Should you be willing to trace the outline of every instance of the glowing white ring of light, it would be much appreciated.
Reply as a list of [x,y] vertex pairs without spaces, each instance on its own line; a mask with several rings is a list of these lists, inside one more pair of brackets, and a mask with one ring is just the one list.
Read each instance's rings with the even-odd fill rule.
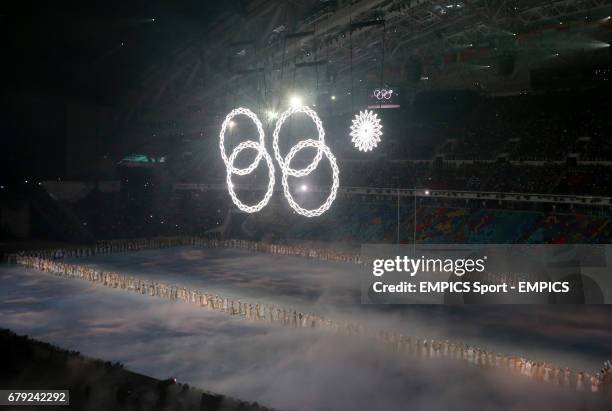
[[382,125],[376,113],[369,110],[364,110],[357,114],[352,121],[350,136],[352,141],[357,149],[365,152],[373,150],[381,140],[382,132]]
[[[277,121],[273,135],[273,146],[275,157],[280,167],[282,175],[282,182],[284,194],[291,208],[299,214],[308,217],[312,217],[319,216],[328,210],[336,197],[339,184],[339,171],[336,160],[328,146],[325,145],[325,134],[322,123],[320,119],[315,111],[306,106],[300,107],[291,107],[282,114]],[[327,158],[332,168],[333,179],[330,194],[324,203],[318,208],[311,210],[302,207],[295,201],[290,193],[287,180],[288,176],[297,177],[308,176],[318,165],[324,153]],[[296,113],[304,113],[312,119],[317,129],[318,136],[318,140],[309,139],[301,141],[292,147],[284,159],[280,153],[278,144],[279,134],[283,124],[289,117]],[[307,147],[312,147],[317,149],[317,153],[311,163],[302,169],[297,170],[290,167],[290,163],[296,153]]]
[[[262,125],[259,119],[251,110],[244,108],[238,108],[231,111],[226,117],[221,127],[219,145],[221,156],[226,167],[226,179],[230,196],[234,204],[241,210],[248,213],[254,213],[259,211],[265,207],[269,201],[272,195],[275,182],[275,169],[271,158],[265,147],[265,137]],[[263,199],[258,203],[254,205],[249,205],[245,204],[239,200],[235,192],[232,180],[232,175],[247,175],[252,173],[258,166],[263,156],[268,166],[269,180],[268,187]],[[248,140],[239,144],[238,146],[234,148],[229,158],[226,156],[224,140],[226,131],[233,118],[238,115],[244,115],[250,118],[254,123],[257,129],[259,136],[259,142]],[[233,165],[238,155],[248,147],[257,151],[257,154],[251,165],[245,168],[238,168]]]
[[[273,193],[275,181],[275,171],[271,156],[269,154],[261,144],[251,140],[240,143],[234,150],[233,150],[228,160],[230,165],[227,169],[226,179],[229,193],[235,205],[241,210],[248,213],[253,213],[258,212],[267,205]],[[232,180],[232,174],[239,174],[233,172],[234,169],[233,164],[236,158],[241,152],[248,148],[253,149],[257,151],[260,158],[263,157],[267,163],[269,178],[268,187],[263,199],[258,203],[254,205],[249,205],[245,204],[239,200],[234,190],[234,186]],[[257,167],[259,162],[254,166]]]
[[318,153],[324,154],[329,161],[331,166],[333,179],[330,193],[326,200],[322,205],[315,209],[307,209],[300,206],[294,199],[290,191],[288,183],[288,176],[293,174],[288,173],[286,169],[281,168],[282,174],[282,183],[284,194],[291,207],[299,214],[310,218],[320,216],[330,208],[336,197],[339,186],[339,169],[335,158],[328,146],[319,140],[308,139],[301,141],[292,147],[284,160],[284,164],[288,167],[295,155],[301,150],[307,147],[312,147],[317,149]]
[[[306,106],[300,107],[291,107],[278,118],[273,135],[273,143],[274,153],[281,169],[284,194],[289,204],[298,214],[308,217],[320,216],[329,209],[336,197],[339,186],[339,171],[335,157],[324,141],[325,134],[321,121],[316,112]],[[259,119],[251,110],[243,108],[238,108],[230,112],[226,117],[221,128],[219,144],[222,158],[226,166],[228,190],[233,202],[240,210],[250,213],[258,212],[266,206],[272,196],[275,182],[275,171],[272,158],[265,148],[265,144],[263,128]],[[330,193],[326,200],[320,207],[311,210],[301,207],[294,199],[289,189],[288,182],[288,176],[301,177],[309,175],[318,165],[323,155],[329,160],[332,171],[333,180]],[[246,205],[239,200],[234,190],[234,185],[231,178],[232,174],[243,175],[249,175],[259,164],[263,156],[268,166],[269,178],[268,187],[263,199],[255,205]],[[299,112],[304,113],[312,119],[317,129],[319,140],[309,139],[303,140],[292,147],[284,159],[281,155],[278,145],[278,140],[281,127],[289,116]],[[248,140],[239,144],[232,152],[228,159],[226,155],[224,141],[225,133],[233,117],[239,115],[244,115],[252,119],[257,128],[259,136],[259,143],[252,140]],[[290,164],[297,152],[307,147],[317,148],[317,153],[311,164],[300,170],[291,169]],[[257,155],[252,164],[245,168],[236,168],[234,163],[238,155],[248,147],[257,151]]]
[[[262,124],[258,117],[251,110],[244,108],[238,108],[231,111],[226,117],[221,128],[219,145],[222,158],[227,169],[234,174],[241,175],[248,175],[258,166],[263,154],[265,150],[265,137]],[[253,121],[257,129],[259,137],[259,143],[263,150],[257,150],[257,155],[252,164],[247,167],[242,169],[238,168],[235,168],[228,158],[225,152],[226,151],[224,142],[226,131],[234,117],[239,115],[245,115]]]
[[325,133],[320,119],[315,111],[306,106],[301,106],[299,107],[291,107],[282,114],[277,121],[273,134],[273,148],[275,157],[280,167],[282,172],[290,175],[294,177],[301,177],[309,174],[315,169],[322,158],[322,151],[318,149],[317,153],[311,163],[306,167],[300,170],[292,169],[283,158],[279,149],[279,134],[282,126],[287,119],[292,115],[296,113],[303,113],[312,119],[317,129],[318,137],[318,141],[325,145]]

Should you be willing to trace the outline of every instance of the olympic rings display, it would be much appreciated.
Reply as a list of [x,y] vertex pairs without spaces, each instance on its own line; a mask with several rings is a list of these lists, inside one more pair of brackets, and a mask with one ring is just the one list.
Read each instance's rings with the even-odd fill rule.
[[373,93],[374,97],[378,100],[390,100],[393,95],[393,90],[381,89],[375,89]]
[[[320,216],[330,208],[336,197],[339,186],[339,171],[336,160],[329,147],[325,145],[325,134],[322,123],[316,112],[306,106],[291,107],[280,116],[276,124],[273,134],[273,148],[275,158],[279,165],[282,175],[283,192],[291,208],[299,214],[308,217]],[[233,202],[240,210],[250,213],[258,212],[266,206],[272,196],[275,182],[275,171],[272,159],[265,147],[264,133],[260,120],[250,109],[238,108],[230,112],[226,117],[221,128],[219,145],[223,161],[226,166],[228,190]],[[324,154],[331,165],[333,179],[330,194],[322,205],[315,209],[307,209],[302,207],[294,200],[288,185],[288,177],[303,177],[309,175],[318,165]],[[255,205],[251,206],[244,204],[237,198],[232,180],[232,174],[245,175],[252,173],[259,164],[263,157],[266,161],[269,172],[268,186],[263,199]],[[292,147],[287,155],[283,157],[280,152],[278,143],[280,131],[285,121],[294,113],[304,113],[313,120],[318,132],[318,140],[309,139],[301,141]],[[259,142],[248,140],[239,144],[232,152],[229,158],[227,158],[224,141],[226,131],[232,120],[236,115],[244,115],[252,119],[256,126],[259,136]],[[311,163],[302,169],[294,169],[289,166],[297,152],[308,147],[316,148],[317,152]],[[238,155],[247,148],[258,151],[256,157],[248,167],[242,168],[235,167],[234,163]]]

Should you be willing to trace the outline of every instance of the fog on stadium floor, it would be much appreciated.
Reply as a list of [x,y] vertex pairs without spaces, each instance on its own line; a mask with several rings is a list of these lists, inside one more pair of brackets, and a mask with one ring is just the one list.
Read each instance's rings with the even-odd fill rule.
[[[192,385],[287,410],[315,410],[404,409],[404,404],[412,404],[411,409],[473,409],[476,400],[479,409],[521,409],[538,404],[541,409],[576,409],[585,398],[576,393],[566,393],[505,372],[480,370],[464,364],[433,359],[421,360],[380,349],[372,339],[342,336],[313,330],[293,329],[252,322],[179,302],[159,299],[94,285],[84,281],[72,281],[17,267],[1,266],[0,271],[0,326],[105,360],[121,362],[129,369],[159,378],[173,376]],[[307,306],[314,312],[325,311],[327,315],[349,316],[420,337],[448,338],[481,345],[486,348],[594,371],[612,350],[612,336],[609,327],[612,311],[606,307],[456,307],[452,312],[441,307],[379,307],[359,305],[358,281],[351,266],[297,258],[255,254],[234,250],[196,250],[184,248],[95,257],[78,261],[129,274],[158,278],[168,282],[202,287],[248,300]]]

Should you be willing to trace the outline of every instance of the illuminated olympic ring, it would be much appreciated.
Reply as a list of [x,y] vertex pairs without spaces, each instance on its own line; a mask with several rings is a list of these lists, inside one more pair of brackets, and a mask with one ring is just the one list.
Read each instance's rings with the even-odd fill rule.
[[282,171],[294,177],[301,177],[310,174],[318,165],[322,157],[322,151],[318,149],[317,153],[311,163],[306,167],[300,170],[295,170],[289,167],[289,166],[283,158],[280,152],[278,143],[280,130],[286,120],[292,115],[296,113],[303,113],[310,117],[314,123],[318,134],[318,140],[324,145],[325,133],[322,124],[317,114],[313,110],[306,106],[302,106],[300,107],[291,107],[282,114],[277,121],[273,135],[273,148],[275,157]]
[[[325,133],[321,121],[315,111],[305,106],[300,107],[291,107],[278,118],[273,135],[273,148],[275,157],[280,167],[282,175],[282,182],[284,194],[289,204],[298,214],[308,217],[314,217],[319,216],[329,209],[336,197],[339,186],[339,171],[336,160],[329,147],[325,145],[324,137]],[[250,213],[258,212],[266,206],[272,196],[275,182],[275,171],[272,159],[265,146],[263,127],[257,116],[250,110],[243,108],[239,108],[230,112],[226,117],[221,128],[219,145],[223,161],[226,166],[228,190],[233,202],[240,210]],[[309,175],[318,165],[324,154],[329,161],[332,169],[333,180],[330,193],[326,200],[320,207],[311,210],[301,207],[294,199],[289,189],[288,182],[288,177],[303,177]],[[269,177],[268,187],[263,199],[255,205],[250,206],[243,203],[238,199],[234,189],[234,185],[231,178],[233,174],[240,175],[247,175],[254,171],[263,157],[268,165]],[[317,129],[318,135],[318,140],[309,139],[301,141],[292,147],[287,155],[283,158],[280,152],[278,144],[279,134],[282,126],[289,116],[296,113],[304,113],[312,119]],[[230,126],[231,120],[238,115],[244,115],[252,119],[256,126],[259,136],[259,142],[251,140],[240,143],[232,152],[229,159],[226,154],[224,142],[226,129]],[[316,148],[317,152],[311,163],[304,168],[298,170],[291,168],[290,164],[297,152],[308,147]],[[234,163],[238,155],[247,148],[257,150],[257,155],[253,162],[247,168],[236,168]]]
[[[222,158],[227,169],[233,173],[239,175],[248,175],[257,167],[265,150],[265,138],[262,124],[259,119],[251,110],[244,108],[238,108],[231,111],[226,117],[221,128],[219,145]],[[258,151],[257,155],[252,164],[243,169],[235,168],[230,163],[225,151],[225,144],[224,144],[226,129],[228,128],[234,117],[239,115],[244,115],[250,118],[256,126],[259,137],[259,143],[262,149]]]
[[[305,106],[300,107],[291,107],[280,116],[276,124],[273,134],[273,148],[275,157],[281,169],[283,190],[289,204],[298,214],[308,217],[314,217],[319,216],[329,209],[335,199],[339,185],[339,172],[335,158],[328,147],[326,146],[324,141],[325,133],[321,121],[316,113],[311,109]],[[308,176],[318,165],[324,153],[328,159],[332,168],[333,180],[330,194],[325,202],[319,207],[312,210],[306,209],[298,205],[293,198],[289,190],[287,176],[298,177]],[[317,129],[318,135],[318,140],[304,140],[293,146],[285,158],[281,156],[278,143],[280,130],[287,118],[296,113],[303,113],[312,119]],[[290,167],[290,163],[296,153],[306,147],[312,147],[317,149],[317,153],[311,163],[307,166],[301,169],[297,170]]]
[[390,100],[393,94],[393,90],[381,89],[375,89],[373,93],[374,97],[378,99],[379,100]]
[[[228,190],[233,202],[239,209],[248,213],[254,213],[259,211],[266,206],[272,196],[275,182],[275,170],[272,160],[265,147],[263,126],[257,116],[250,110],[243,108],[239,108],[230,112],[226,117],[221,127],[219,145],[222,158],[226,166]],[[251,206],[243,203],[237,198],[232,180],[232,174],[241,175],[247,175],[252,173],[264,157],[268,167],[269,180],[267,190],[262,200],[258,204]],[[226,131],[232,119],[238,115],[244,115],[252,119],[257,129],[259,136],[259,142],[250,140],[240,143],[232,152],[229,158],[226,157],[224,140]],[[238,168],[233,165],[239,153],[248,148],[253,149],[257,151],[257,155],[251,164],[245,168]]]
[[[308,139],[301,141],[297,144],[293,146],[285,158],[286,170],[280,169],[283,171],[282,176],[282,183],[284,194],[291,207],[299,214],[308,217],[316,217],[321,215],[330,208],[336,197],[339,184],[339,170],[334,156],[326,145],[319,140]],[[290,191],[288,183],[289,169],[289,165],[297,152],[307,147],[312,147],[317,149],[318,153],[323,153],[329,160],[332,170],[333,181],[329,196],[323,204],[317,208],[312,210],[301,207],[294,199]]]
[[[234,203],[239,209],[248,213],[254,213],[259,211],[265,207],[272,196],[275,182],[275,171],[271,156],[261,147],[259,143],[252,141],[246,141],[239,144],[232,152],[229,159],[230,168],[228,167],[226,178],[229,193]],[[231,178],[233,173],[232,172],[234,162],[239,153],[248,147],[255,150],[258,152],[258,156],[262,155],[266,162],[268,167],[269,180],[267,189],[263,199],[258,203],[256,205],[250,206],[243,203],[238,199],[234,189],[233,183]],[[257,166],[259,162],[255,165]]]

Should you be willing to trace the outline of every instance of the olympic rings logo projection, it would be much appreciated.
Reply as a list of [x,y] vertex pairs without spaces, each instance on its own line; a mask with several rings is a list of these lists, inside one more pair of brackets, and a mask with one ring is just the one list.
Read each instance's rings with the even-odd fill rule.
[[381,89],[375,89],[373,93],[374,97],[378,100],[390,100],[393,95],[393,90]]
[[[339,170],[335,157],[324,141],[325,133],[321,121],[316,112],[306,106],[291,107],[280,116],[276,124],[273,134],[273,149],[275,158],[280,168],[284,195],[292,209],[299,214],[308,217],[316,217],[322,215],[330,208],[336,197],[339,186]],[[227,179],[228,190],[233,202],[239,209],[248,213],[258,212],[266,206],[272,195],[275,182],[275,171],[272,159],[265,147],[265,137],[262,125],[258,117],[251,110],[244,108],[238,108],[231,111],[226,117],[221,128],[219,144],[221,155],[227,170]],[[329,195],[322,205],[314,209],[306,209],[298,204],[291,193],[288,182],[288,177],[303,177],[308,175],[316,169],[323,155],[328,159],[332,172],[332,184]],[[260,202],[254,205],[246,205],[237,198],[231,178],[233,174],[240,175],[249,175],[257,168],[262,158],[266,161],[269,173],[268,186],[263,198]],[[295,113],[304,113],[314,122],[318,135],[318,140],[309,139],[300,141],[290,149],[289,153],[283,157],[280,152],[278,143],[280,131],[286,120]],[[256,126],[259,137],[259,141],[248,140],[239,144],[232,152],[228,159],[224,143],[226,131],[232,119],[238,115],[244,115],[250,118]],[[302,169],[291,168],[291,162],[298,152],[309,147],[314,148],[318,151],[311,163]],[[238,168],[233,165],[239,153],[248,148],[257,151],[256,157],[248,167]]]

